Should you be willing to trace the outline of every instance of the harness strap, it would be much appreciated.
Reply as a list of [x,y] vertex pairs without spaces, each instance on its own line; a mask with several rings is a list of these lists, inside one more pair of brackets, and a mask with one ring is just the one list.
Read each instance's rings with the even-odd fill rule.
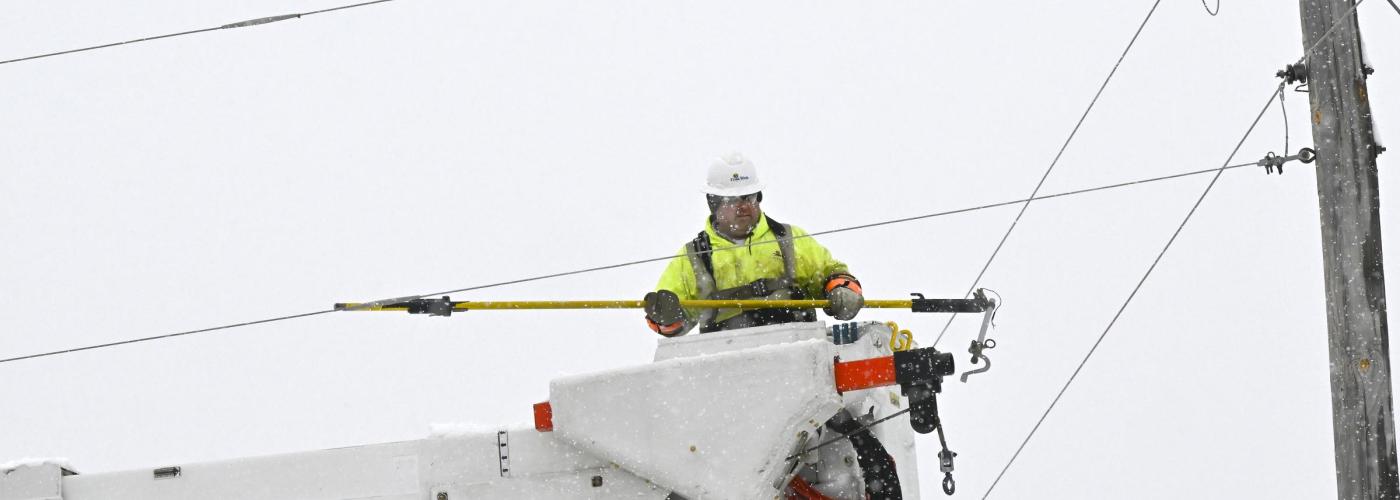
[[843,409],[826,422],[826,427],[839,433],[847,435],[856,453],[865,488],[866,498],[870,500],[902,500],[902,490],[895,462],[884,446],[869,428],[861,429],[860,424],[847,410]]
[[[705,231],[701,231],[698,236],[687,245],[687,256],[694,271],[697,291],[700,297],[704,299],[709,299],[716,289],[716,284],[713,275],[712,250],[708,235]],[[694,324],[710,325],[718,314],[718,309],[704,309]],[[688,330],[693,324],[683,326],[683,330]]]
[[780,249],[784,265],[784,277],[788,279],[790,283],[796,283],[796,252],[794,248],[794,244],[788,226],[769,218],[768,220],[770,229],[774,234]]
[[[697,291],[701,298],[713,298],[719,292],[714,274],[712,250],[708,233],[703,230],[687,247],[687,255],[694,271]],[[765,214],[770,230],[774,235],[779,247],[784,266],[783,277],[786,284],[796,291],[796,252],[791,234],[790,227],[775,220]],[[715,322],[719,309],[705,309],[695,323],[701,326],[701,333],[768,324],[772,319],[762,319],[752,316],[763,312],[749,311],[722,322]],[[793,312],[793,321],[815,321],[815,315],[801,312]],[[694,325],[686,325],[687,329]]]

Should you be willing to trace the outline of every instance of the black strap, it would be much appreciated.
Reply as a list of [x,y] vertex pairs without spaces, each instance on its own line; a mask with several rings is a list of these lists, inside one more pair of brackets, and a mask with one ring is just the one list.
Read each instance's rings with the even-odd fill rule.
[[[690,243],[692,248],[700,257],[705,266],[706,272],[712,276],[714,275],[713,269],[712,250],[708,233],[702,230],[695,239]],[[788,231],[787,226],[775,220],[765,213],[763,216],[767,219],[770,231],[779,238],[788,236]]]
[[870,500],[902,500],[902,490],[894,460],[885,448],[873,434],[869,428],[857,430],[861,425],[854,419],[847,416],[843,418],[834,417],[826,423],[827,427],[843,434],[847,434],[855,450],[865,485],[866,497]]
[[713,277],[712,249],[707,231],[701,231],[698,235],[690,244],[692,249],[700,258],[704,265],[706,273]]
[[[743,320],[738,321],[753,326],[797,322],[809,322],[816,321],[815,311],[808,309],[761,309],[744,311],[739,316],[747,316],[747,321]],[[707,274],[714,278],[712,251],[708,232],[702,231],[689,243],[691,250],[699,256]],[[768,222],[769,228],[776,238],[788,237],[788,226],[774,220],[771,216],[764,214]],[[713,321],[700,326],[700,333],[707,333],[726,329],[723,322]],[[806,298],[804,293],[798,288],[793,286],[793,299]],[[726,322],[739,318],[737,316]]]
[[770,231],[774,233],[775,236],[780,238],[788,235],[787,226],[775,220],[766,214],[763,215],[767,219]]

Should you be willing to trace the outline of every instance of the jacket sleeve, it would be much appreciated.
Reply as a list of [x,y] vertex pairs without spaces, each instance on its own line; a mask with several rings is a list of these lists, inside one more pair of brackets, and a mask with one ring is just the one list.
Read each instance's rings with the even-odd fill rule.
[[[686,253],[686,249],[683,245],[676,257],[671,259],[667,267],[658,281],[656,287],[657,291],[663,289],[672,291],[682,300],[694,300],[699,298],[693,270]],[[687,319],[692,320],[698,317],[700,311],[686,308]]]
[[831,256],[830,252],[802,229],[789,225],[792,234],[795,238],[793,242],[797,256],[796,271],[798,284],[809,297],[819,299],[825,297],[824,288],[827,278],[833,274],[844,273],[849,273],[847,265]]

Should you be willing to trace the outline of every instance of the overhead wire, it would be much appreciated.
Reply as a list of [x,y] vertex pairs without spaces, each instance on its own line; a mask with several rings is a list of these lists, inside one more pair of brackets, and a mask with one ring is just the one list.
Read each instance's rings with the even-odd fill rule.
[[14,63],[113,47],[144,42],[177,37],[220,30],[246,27],[299,18],[324,13],[361,7],[394,1],[395,0],[374,0],[365,2],[299,13],[264,17],[212,27],[135,39],[43,54],[0,61],[0,65]]
[[[1048,199],[1208,173],[1215,173],[1186,215],[1076,368],[983,496],[988,497],[1093,355],[1211,191],[1225,170],[1256,165],[1256,163],[1229,164],[1252,133],[1275,98],[1280,99],[1281,110],[1284,84],[1280,84],[1235,146],[1221,167],[1177,174],[1042,196],[1036,196],[1043,185],[1155,11],[1161,0],[1156,0],[1131,40],[1028,198],[811,233],[800,238],[831,234],[998,207],[1021,203],[1022,207],[967,293],[974,289],[1032,201]],[[262,18],[219,26],[1,61],[6,64],[231,28],[249,26],[393,1],[389,0],[377,0],[296,14]],[[154,336],[2,359],[2,363],[235,328],[337,312],[337,308]],[[672,259],[674,255],[519,279],[420,295],[415,297],[470,291],[598,271]],[[1300,62],[1307,59],[1313,49],[1329,36],[1342,21],[1338,21],[1306,50]],[[907,409],[861,427],[865,429],[908,411]],[[844,435],[818,445],[808,451],[823,447],[845,437]],[[1365,0],[1357,0],[1343,17],[1349,15]],[[1386,0],[1399,14],[1400,8],[1393,0]],[[1213,17],[1219,13],[1219,1],[1215,13],[1205,8]],[[948,328],[946,324],[937,339],[942,338]],[[735,249],[754,245],[749,244],[723,250]],[[1285,127],[1286,155],[1288,133]],[[1287,128],[1286,109],[1282,110]]]
[[[1057,404],[1077,377],[1145,283],[1212,189],[1244,143],[1251,135],[1264,115],[1272,105],[1274,100],[1282,95],[1287,82],[1280,82],[1225,160],[1202,192],[1156,257],[1095,341],[1007,462],[981,498],[985,500],[993,491]],[[1302,63],[1310,58],[1312,53],[1365,0],[1357,0],[1346,13],[1304,51],[1298,62]]]
[[[1155,0],[1151,8],[1142,21],[1086,108],[1046,169],[1042,176],[1000,240],[966,292],[964,298],[970,297],[992,263],[996,258],[1028,208],[1031,200],[1035,198],[1086,120],[1124,60],[1133,47],[1160,4],[1161,0]],[[936,347],[958,315],[952,314],[931,345]]]
[[[1254,162],[1228,165],[1219,169],[1206,169],[1089,188],[1036,197],[1043,182],[1060,158],[1058,153],[1031,196],[1027,198],[921,215],[810,233],[796,238],[813,237],[994,208],[1023,203],[1021,214],[1030,202],[1166,180],[1223,170],[1256,165]],[[2,359],[1,363],[188,335],[274,322],[337,312],[336,308],[317,311],[127,340]],[[363,303],[361,307],[392,301],[399,301],[430,296],[478,290],[600,271],[672,259],[674,255],[662,256],[576,270],[410,296]],[[389,2],[395,0],[375,0],[302,13],[256,19],[217,27],[135,40],[0,62],[0,64],[113,46],[122,44],[227,28],[234,26],[245,26]],[[1062,154],[1125,56],[1160,2],[1158,0],[1141,25],[1093,100],[1060,150]],[[755,245],[751,243],[717,250],[735,250]],[[1331,34],[1331,28],[1321,39]],[[1352,10],[1362,2],[1357,1]]]
[[835,437],[826,440],[816,445],[797,452],[786,457],[785,461],[791,461],[811,452],[815,451],[848,438],[853,435],[890,420],[909,412],[913,409],[912,406],[895,412],[873,421],[862,425],[855,429],[845,433],[841,433]]
[[336,308],[318,311],[277,317],[187,331],[92,345],[41,353],[2,359],[0,363],[4,363],[83,351],[116,346],[163,339],[195,334],[275,322],[336,312]]
[[1331,25],[1324,33],[1307,48],[1297,61],[1297,63],[1304,63],[1309,60],[1313,52],[1323,41],[1327,40],[1330,36],[1340,25],[1348,20],[1348,19],[1365,0],[1356,0],[1348,10],[1340,16],[1338,20]]
[[[1019,199],[901,218],[814,232],[799,236],[794,236],[793,240],[839,233],[977,211],[1007,206],[1025,202],[1057,198],[1190,176],[1213,172],[1216,168],[1211,168],[1125,182],[1046,195],[1030,199]],[[413,299],[464,292],[580,274],[673,259],[677,256],[672,254],[666,256],[643,259],[608,265],[518,279],[507,281],[391,299],[396,302]],[[700,251],[699,254],[744,249],[755,245],[776,244],[772,242],[757,242],[723,248]],[[1256,161],[1227,166],[1231,169],[1257,165]]]
[[[1212,189],[1228,165],[1215,170],[1216,174],[1197,199],[1182,221],[1114,315],[1111,320],[1072,373],[1055,397],[998,475],[982,498],[987,498],[1042,424],[1093,355],[1146,281],[1150,276],[1197,210],[1202,202]],[[1225,164],[1232,160],[1273,102],[1277,98],[1278,92],[1270,93],[1269,99],[1225,161]],[[1279,89],[1283,88],[1284,84],[1280,82]]]
[[1208,14],[1213,17],[1217,16],[1219,13],[1221,4],[1220,0],[1216,0],[1216,9],[1212,12],[1206,0],[1201,0],[1203,6]]
[[[1040,196],[1033,199],[1019,199],[882,221],[815,232],[793,238],[798,239],[846,232],[1014,205],[1023,202],[1065,197],[1215,172],[1217,168],[1210,168],[1087,188]],[[563,272],[553,273],[443,291],[367,302],[345,310],[352,310],[381,304],[406,301],[419,298],[472,291],[575,275],[674,259],[675,254],[636,260]],[[294,319],[337,312],[337,308],[310,312],[167,334],[159,335],[0,359],[2,363],[38,358],[114,346],[144,342]],[[762,242],[709,250],[709,252],[736,250],[770,243]],[[1258,165],[1254,162],[1225,166],[1224,170]]]
[[1290,129],[1288,119],[1288,115],[1285,102],[1285,93],[1283,87],[1280,87],[1278,96],[1279,104],[1284,130],[1285,145],[1283,151],[1283,155],[1288,155],[1291,150],[1290,147]]

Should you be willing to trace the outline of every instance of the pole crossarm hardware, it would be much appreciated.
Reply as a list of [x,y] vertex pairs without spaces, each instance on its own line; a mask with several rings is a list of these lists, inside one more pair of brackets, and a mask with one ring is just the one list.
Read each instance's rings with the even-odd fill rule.
[[1316,151],[1310,148],[1301,148],[1298,153],[1294,155],[1282,156],[1275,155],[1272,151],[1268,153],[1260,160],[1255,164],[1266,168],[1266,174],[1273,174],[1276,168],[1278,174],[1282,175],[1283,171],[1283,166],[1286,162],[1297,160],[1305,164],[1312,163],[1316,157]]
[[[404,312],[434,316],[449,316],[453,313],[475,310],[568,310],[591,309],[639,309],[643,307],[643,300],[551,300],[529,301],[452,301],[447,295],[440,298],[416,298],[395,302],[378,301],[369,303],[336,303],[333,308],[338,311],[381,311]],[[914,312],[949,313],[974,313],[987,311],[995,307],[995,302],[980,295],[970,299],[925,299],[922,294],[914,294],[914,299],[865,300],[864,308],[897,309],[908,309]],[[715,309],[824,308],[828,306],[828,300],[681,300],[681,306],[685,308],[702,309]]]

